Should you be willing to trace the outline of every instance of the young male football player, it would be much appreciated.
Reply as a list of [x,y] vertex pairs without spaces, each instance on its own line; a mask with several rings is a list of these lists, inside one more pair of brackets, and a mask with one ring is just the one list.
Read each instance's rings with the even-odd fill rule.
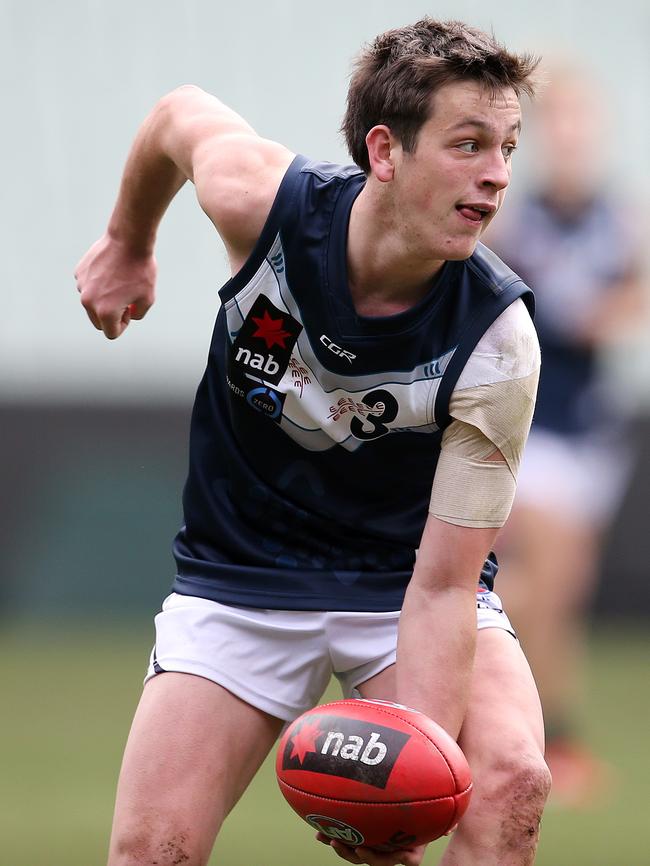
[[[158,617],[149,674],[128,742],[118,790],[109,864],[205,865],[222,822],[272,747],[284,723],[317,702],[333,671],[346,693],[399,701],[426,712],[458,739],[474,769],[474,801],[443,855],[444,866],[525,866],[534,860],[540,816],[549,786],[538,697],[527,665],[493,588],[496,565],[489,551],[513,501],[516,474],[533,409],[539,361],[528,287],[477,241],[503,201],[520,128],[519,94],[532,92],[533,59],[508,53],[490,37],[461,23],[426,20],[381,35],[361,54],[351,83],[344,129],[356,168],[311,161],[259,136],[237,113],[196,87],[182,87],[160,100],[137,133],[106,234],[85,255],[75,271],[82,303],[94,325],[112,340],[145,314],[154,299],[156,229],[169,203],[188,178],[227,249],[233,277],[224,287],[208,362],[192,415],[190,470],[184,496],[185,522],[174,544],[178,575]],[[348,863],[419,865],[423,847],[380,853],[321,837]]]

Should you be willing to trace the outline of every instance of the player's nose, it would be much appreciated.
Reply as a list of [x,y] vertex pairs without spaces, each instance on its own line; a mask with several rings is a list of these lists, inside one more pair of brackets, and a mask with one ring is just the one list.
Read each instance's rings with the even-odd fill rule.
[[490,187],[497,190],[503,190],[509,185],[511,174],[510,164],[501,150],[486,153],[486,157],[482,165],[481,185]]

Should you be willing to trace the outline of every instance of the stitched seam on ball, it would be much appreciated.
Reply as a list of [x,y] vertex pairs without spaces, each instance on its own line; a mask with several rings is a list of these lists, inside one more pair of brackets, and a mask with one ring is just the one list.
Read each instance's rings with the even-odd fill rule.
[[449,794],[434,798],[411,800],[406,800],[374,802],[362,800],[353,800],[336,798],[318,794],[302,789],[296,787],[281,779],[281,785],[298,793],[307,795],[314,798],[331,802],[342,803],[352,806],[356,805],[366,807],[374,807],[404,805],[416,805],[426,803],[432,803],[450,799],[455,801],[455,794]]
[[[443,759],[451,774],[455,784],[458,785],[458,779],[453,769],[444,753],[440,750],[434,741],[430,738],[428,734],[416,725],[408,720],[403,718],[395,713],[391,713],[389,709],[375,702],[374,708],[394,719],[398,719],[405,724],[416,730],[425,737]],[[353,701],[341,701],[335,703],[340,706],[340,704],[357,706]],[[330,703],[317,708],[320,710],[328,706],[334,706]]]
[[[445,834],[449,832],[449,828],[457,825],[460,819],[458,815],[459,807],[458,799],[454,798],[454,814],[452,819]],[[469,785],[461,792],[460,791],[460,796],[468,793],[472,788],[472,782],[471,781]]]

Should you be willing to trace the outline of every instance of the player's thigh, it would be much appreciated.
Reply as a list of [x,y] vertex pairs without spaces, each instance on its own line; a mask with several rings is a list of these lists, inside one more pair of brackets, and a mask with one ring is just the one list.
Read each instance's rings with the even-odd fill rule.
[[221,823],[245,789],[274,743],[284,723],[244,702],[221,686],[201,676],[172,672],[160,674],[146,683],[127,743],[118,787],[110,863],[123,863],[123,852],[138,848],[172,851],[191,863],[205,862]]
[[[468,706],[459,738],[459,743],[471,767],[474,789],[469,809],[461,822],[452,842],[454,857],[449,862],[479,862],[473,853],[483,845],[502,845],[504,839],[511,839],[513,846],[526,838],[529,853],[534,848],[540,816],[550,788],[550,776],[543,757],[544,741],[542,714],[538,694],[530,669],[518,642],[508,630],[498,627],[480,629],[477,638],[477,648]],[[366,698],[394,700],[396,695],[395,665],[392,665],[359,686],[359,692]]]
[[518,641],[507,631],[497,628],[486,628],[478,632],[476,654],[469,703],[459,738],[459,742],[477,776],[493,772],[511,774],[529,767],[537,769],[543,766],[544,734],[542,711],[538,692],[529,665]]
[[488,628],[479,632],[469,703],[458,741],[472,769],[474,789],[470,805],[450,845],[450,862],[476,862],[467,854],[487,844],[502,852],[504,863],[531,863],[537,842],[540,818],[550,789],[550,774],[544,760],[544,737],[541,707],[537,691],[529,666],[518,642],[506,630]]
[[364,682],[358,685],[356,689],[363,699],[397,701],[396,670],[394,662],[381,671]]

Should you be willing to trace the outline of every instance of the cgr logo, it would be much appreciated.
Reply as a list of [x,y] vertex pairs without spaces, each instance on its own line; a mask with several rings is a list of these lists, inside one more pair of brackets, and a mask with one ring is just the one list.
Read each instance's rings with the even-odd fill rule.
[[354,360],[357,356],[348,350],[342,348],[330,340],[328,336],[323,333],[320,337],[320,342],[334,354],[347,360],[351,365],[353,358]]
[[292,737],[288,738],[282,758],[283,769],[302,770],[353,779],[380,788],[385,788],[395,763],[406,743],[410,740],[410,735],[386,726],[341,716],[313,715],[294,730]]

